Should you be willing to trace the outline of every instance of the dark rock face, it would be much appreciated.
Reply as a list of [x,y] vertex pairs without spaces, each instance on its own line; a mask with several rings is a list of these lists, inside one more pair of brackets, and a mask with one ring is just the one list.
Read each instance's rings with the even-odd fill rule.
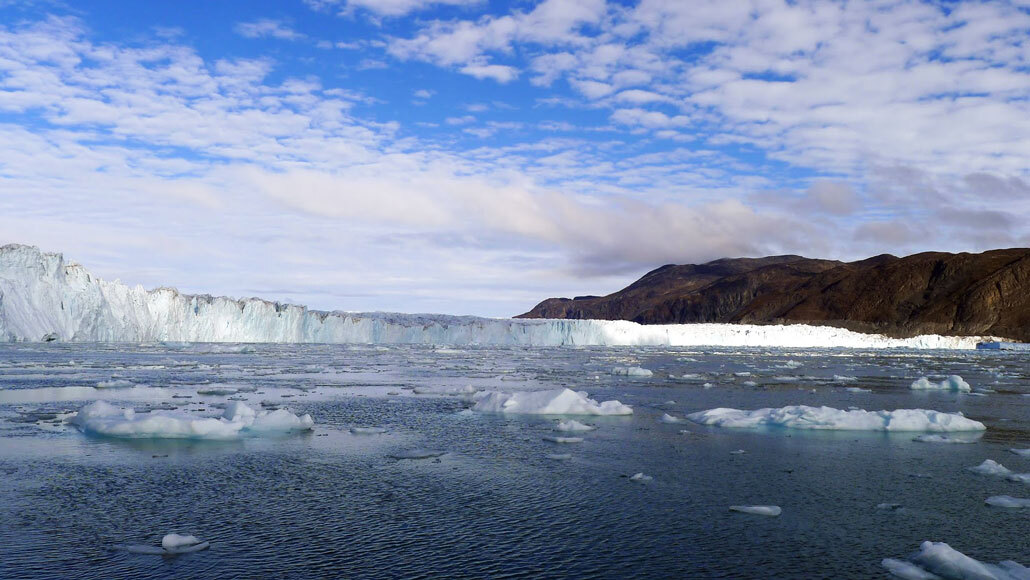
[[699,265],[668,265],[656,269],[624,289],[604,297],[551,298],[543,301],[521,318],[624,319],[646,324],[708,322],[731,323],[801,323],[833,325],[864,332],[879,332],[901,337],[927,333],[961,335],[994,335],[1030,342],[1030,248],[992,250],[981,254],[928,252],[900,258],[887,254],[851,263],[791,256],[777,256],[755,259],[723,259]]

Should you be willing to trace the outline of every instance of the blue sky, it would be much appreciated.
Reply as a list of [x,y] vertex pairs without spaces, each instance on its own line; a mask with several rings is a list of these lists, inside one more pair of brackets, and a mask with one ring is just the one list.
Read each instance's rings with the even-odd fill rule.
[[4,242],[31,243],[85,264],[104,278],[191,291],[286,300],[325,309],[414,311],[503,316],[526,311],[543,297],[612,292],[660,264],[785,253],[842,259],[933,250],[968,251],[1030,245],[1030,3],[1025,0],[939,3],[898,0],[859,2],[749,2],[556,0],[508,2],[461,0],[323,0],[264,2],[18,2],[0,2],[0,232]]

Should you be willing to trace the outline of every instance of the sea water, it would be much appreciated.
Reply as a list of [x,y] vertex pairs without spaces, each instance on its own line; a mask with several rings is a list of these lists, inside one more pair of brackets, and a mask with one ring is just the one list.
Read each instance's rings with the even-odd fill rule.
[[[887,578],[883,558],[905,559],[926,539],[944,543],[983,562],[1010,560],[1030,565],[1030,509],[1004,509],[984,503],[992,496],[1030,497],[1030,485],[969,471],[989,458],[1017,473],[1030,473],[1030,458],[1008,450],[1030,448],[1030,363],[1024,354],[999,351],[886,351],[669,348],[437,348],[422,346],[148,344],[136,345],[0,345],[0,578],[216,578],[225,577],[372,578],[600,577],[703,578]],[[960,445],[915,441],[919,434],[704,427],[685,418],[690,413],[720,407],[749,410],[792,405],[874,410],[915,408],[962,414],[987,426],[983,433],[957,434],[974,442]],[[72,413],[97,400],[142,413],[154,411],[218,417],[231,402],[312,415],[314,430],[221,441],[98,437],[69,422]],[[518,391],[566,388],[633,406],[632,415],[573,417],[471,412],[474,391]],[[179,555],[159,553],[163,536],[172,533],[197,536],[209,549]],[[971,393],[910,389],[921,376],[938,381],[957,374],[973,388]],[[776,517],[731,511],[730,506],[779,506]],[[555,428],[571,418],[595,428],[569,433]],[[613,374],[613,368],[647,368],[652,376]],[[152,546],[151,554],[128,550],[128,546]],[[580,443],[554,442],[573,435]]]

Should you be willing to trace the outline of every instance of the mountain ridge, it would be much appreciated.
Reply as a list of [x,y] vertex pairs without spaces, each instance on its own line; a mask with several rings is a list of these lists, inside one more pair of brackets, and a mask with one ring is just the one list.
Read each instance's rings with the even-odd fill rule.
[[818,324],[903,337],[921,334],[970,335],[993,334],[1030,342],[1030,248],[1007,248],[975,253],[924,252],[903,257],[883,254],[852,262],[816,259],[793,255],[758,258],[724,258],[701,264],[665,265],[650,271],[622,290],[603,296],[546,299],[518,318],[627,320],[644,324],[720,323],[769,324]]

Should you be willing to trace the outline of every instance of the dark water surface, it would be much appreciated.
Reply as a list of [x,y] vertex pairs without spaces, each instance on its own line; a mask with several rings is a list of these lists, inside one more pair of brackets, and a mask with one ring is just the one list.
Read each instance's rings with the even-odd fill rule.
[[[1030,510],[991,509],[983,500],[992,495],[1030,496],[1030,486],[965,470],[991,458],[1020,473],[1030,472],[1030,460],[1007,451],[1030,446],[1030,361],[1025,354],[998,352],[834,351],[635,348],[481,348],[181,345],[0,345],[0,578],[504,578],[508,577],[729,578],[883,578],[882,557],[904,558],[924,540],[942,541],[983,562],[1011,559],[1030,565]],[[101,398],[140,410],[174,405],[199,414],[217,414],[230,395],[200,395],[197,390],[257,388],[237,395],[252,405],[281,406],[314,416],[317,428],[309,434],[228,442],[116,440],[87,436],[62,421],[62,415]],[[989,426],[981,440],[968,445],[918,443],[911,434],[726,430],[657,419],[715,407],[760,408],[797,404],[869,409],[923,408],[962,413]],[[504,391],[565,387],[587,391],[598,400],[618,399],[635,407],[631,417],[578,418],[599,427],[578,444],[550,444],[555,417],[466,414],[465,386]],[[211,543],[210,550],[176,557],[131,554],[125,544],[157,545],[171,532],[195,535]],[[909,391],[914,378],[959,374],[975,388],[994,390],[985,396]],[[783,515],[773,518],[729,512],[730,504],[781,505]],[[611,376],[616,365],[640,365],[656,372],[650,379]],[[390,455],[417,448],[447,452],[436,459],[394,459]],[[116,379],[147,386],[98,389],[96,383]],[[385,435],[354,435],[350,427],[385,426]],[[654,477],[644,485],[628,479],[638,471]],[[900,503],[899,509],[876,509],[880,503]],[[570,453],[570,460],[548,459],[553,453]]]

